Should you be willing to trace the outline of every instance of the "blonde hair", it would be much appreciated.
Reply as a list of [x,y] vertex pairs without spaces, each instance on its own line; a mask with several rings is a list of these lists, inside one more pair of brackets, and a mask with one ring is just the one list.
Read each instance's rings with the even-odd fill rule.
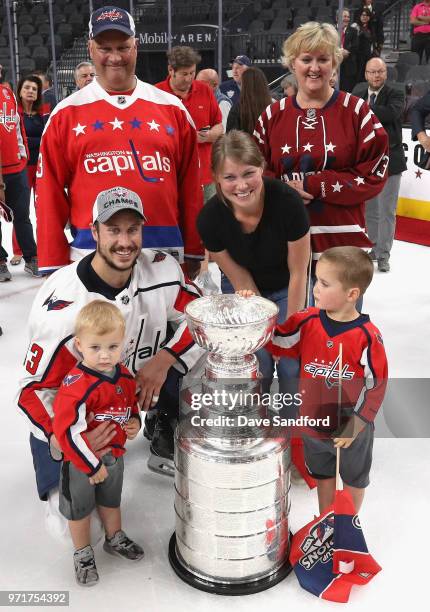
[[337,30],[332,24],[315,22],[310,21],[298,27],[294,33],[284,41],[282,49],[283,51],[283,61],[284,65],[291,69],[293,60],[302,52],[314,52],[318,50],[326,50],[333,57],[333,68],[337,68],[340,64],[343,57]]
[[75,324],[75,335],[78,337],[87,331],[98,335],[103,335],[118,330],[125,334],[125,321],[120,311],[116,305],[102,300],[95,300],[85,305],[79,312]]
[[338,278],[345,290],[358,287],[360,291],[360,295],[364,294],[372,280],[374,272],[374,266],[371,258],[365,251],[358,247],[352,246],[345,246],[341,247],[333,247],[323,252],[319,260],[333,264],[336,268],[338,273]]

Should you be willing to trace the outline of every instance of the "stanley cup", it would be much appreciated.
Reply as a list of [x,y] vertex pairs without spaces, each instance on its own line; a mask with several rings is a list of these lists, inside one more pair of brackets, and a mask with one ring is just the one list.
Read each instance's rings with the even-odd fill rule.
[[[185,581],[199,589],[226,595],[254,593],[266,589],[282,580],[291,570],[288,560],[289,546],[289,525],[290,452],[288,440],[272,427],[267,409],[261,403],[258,361],[254,353],[269,340],[275,326],[278,309],[275,304],[261,297],[245,298],[235,295],[219,295],[199,298],[186,306],[187,322],[195,342],[208,351],[204,378],[183,392],[182,418],[176,432],[175,449],[175,500],[176,530],[170,541],[169,559],[174,570]],[[202,405],[195,402],[200,396]]]

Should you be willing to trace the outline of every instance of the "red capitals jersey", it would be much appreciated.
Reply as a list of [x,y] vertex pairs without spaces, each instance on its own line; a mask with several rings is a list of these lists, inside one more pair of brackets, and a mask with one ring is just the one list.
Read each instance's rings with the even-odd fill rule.
[[[206,83],[200,81],[194,80],[190,90],[186,98],[180,99],[189,112],[195,124],[197,130],[207,127],[212,127],[222,122],[222,115],[213,91]],[[198,147],[200,162],[201,182],[203,186],[212,183],[213,179],[211,171],[211,159],[212,143],[198,143]],[[157,88],[166,91],[175,95],[170,85],[170,76],[166,80],[156,84]]]
[[[101,466],[101,461],[94,453],[85,435],[85,431],[90,431],[96,427],[102,422],[109,421],[115,423],[115,435],[109,444],[112,448],[113,456],[118,457],[125,453],[124,445],[127,438],[124,428],[131,416],[135,416],[140,420],[140,414],[136,399],[136,385],[134,378],[124,366],[117,364],[114,376],[110,377],[101,373],[88,368],[81,363],[70,371],[63,381],[54,400],[54,410],[53,431],[63,452],[65,461],[71,461],[77,469],[92,476]],[[87,418],[90,413],[94,413],[94,420],[87,424]]]
[[[202,206],[202,195],[198,175],[198,154],[195,129],[189,114],[177,98],[139,80],[131,95],[122,94],[110,95],[95,81],[70,96],[56,106],[50,117],[42,137],[37,174],[37,221],[39,270],[49,272],[81,257],[95,247],[90,230],[94,202],[99,192],[116,186],[129,188],[141,196],[147,221],[144,228],[144,246],[170,251],[181,262],[184,255],[198,257],[203,254],[203,247],[196,229],[196,217]],[[73,239],[71,253],[63,229],[70,222]]]
[[[384,397],[388,374],[387,362],[382,338],[378,329],[371,323],[368,315],[361,314],[355,321],[341,323],[330,320],[325,311],[314,307],[310,307],[293,315],[284,323],[277,326],[273,339],[266,347],[275,355],[292,357],[300,360],[299,390],[302,398],[301,414],[311,417],[330,417],[330,424],[316,429],[333,431],[339,426],[338,420],[356,413],[364,422],[373,422]],[[339,366],[339,345],[342,344],[342,391],[341,414],[338,410]]]
[[28,158],[27,141],[23,122],[18,112],[17,103],[14,95],[11,89],[3,85],[0,85],[0,162],[3,175],[20,172],[26,167]]
[[364,100],[337,90],[323,109],[300,109],[295,96],[282,99],[267,108],[257,121],[254,136],[266,160],[268,173],[287,182],[291,180],[303,180],[304,190],[315,197],[307,207],[310,219],[313,259],[317,260],[323,251],[334,246],[347,246],[370,247],[371,243],[365,233],[365,227],[363,206],[364,202],[376,196],[384,187],[388,162],[388,141],[386,133],[381,124]]

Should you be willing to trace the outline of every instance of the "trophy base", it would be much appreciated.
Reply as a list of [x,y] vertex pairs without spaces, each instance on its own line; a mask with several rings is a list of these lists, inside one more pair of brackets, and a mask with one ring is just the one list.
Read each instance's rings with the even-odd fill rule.
[[237,583],[229,583],[210,581],[197,576],[185,568],[178,554],[176,547],[176,535],[174,531],[170,539],[169,546],[169,561],[173,569],[179,578],[191,586],[203,591],[219,595],[234,596],[238,596],[254,594],[268,589],[274,586],[287,577],[292,570],[292,567],[288,559],[276,572],[262,579],[252,581]]

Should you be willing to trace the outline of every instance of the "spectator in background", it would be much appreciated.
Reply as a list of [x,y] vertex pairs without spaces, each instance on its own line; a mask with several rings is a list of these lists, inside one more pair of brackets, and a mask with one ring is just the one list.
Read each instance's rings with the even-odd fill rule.
[[339,87],[341,91],[351,92],[357,81],[357,63],[358,41],[358,30],[350,25],[350,14],[349,10],[345,9],[342,14],[342,23],[341,46],[343,60],[340,69],[340,82]]
[[[29,152],[29,156],[27,164],[27,178],[30,191],[35,189],[36,179],[36,171],[41,138],[48,116],[43,114],[42,87],[42,81],[38,76],[32,75],[20,78],[17,88],[17,93],[18,109],[23,121],[27,138]],[[13,251],[14,255],[10,261],[11,265],[20,265],[22,258],[22,252],[17,241],[15,231],[13,231],[12,237]]]
[[207,84],[212,88],[222,114],[222,122],[224,131],[225,133],[226,129],[228,115],[232,107],[232,102],[227,96],[220,91],[219,86],[219,77],[217,72],[213,69],[207,69],[200,70],[196,77],[196,80],[205,82]]
[[242,76],[242,83],[240,99],[232,108],[228,118],[226,131],[228,132],[234,129],[244,131],[252,135],[258,118],[266,107],[270,105],[272,101],[266,77],[260,69],[255,67],[250,67]]
[[424,1],[415,5],[410,14],[410,22],[413,26],[413,34],[411,44],[411,50],[419,55],[421,64],[425,54],[425,61],[429,63],[430,57],[430,0],[424,0]]
[[337,85],[338,81],[338,71],[337,69],[333,69],[332,74],[330,78],[329,83],[330,87],[335,88],[333,89],[338,89]]
[[378,270],[382,272],[388,272],[390,268],[389,260],[395,232],[397,203],[402,173],[406,168],[406,161],[402,141],[402,116],[405,104],[405,93],[386,84],[387,78],[387,68],[385,62],[379,58],[373,58],[368,61],[365,72],[367,84],[362,83],[356,86],[353,91],[354,95],[366,100],[387,133],[389,140],[389,152],[388,179],[382,191],[366,202],[365,211],[367,234],[373,245],[371,253],[372,259],[377,260]]
[[155,86],[178,97],[187,109],[196,126],[199,157],[200,163],[200,179],[204,192],[205,203],[215,192],[210,166],[212,144],[224,131],[222,124],[222,115],[212,90],[204,83],[195,79],[196,73],[196,66],[201,62],[201,57],[192,47],[182,46],[175,46],[167,53],[168,63],[168,78]]
[[220,90],[231,99],[233,104],[238,103],[240,95],[242,78],[243,73],[252,65],[251,61],[247,55],[238,55],[232,62],[232,79],[222,82],[220,86]]
[[362,83],[365,79],[365,71],[367,62],[375,55],[379,55],[376,51],[376,37],[373,25],[371,21],[372,14],[370,10],[366,8],[363,8],[355,25],[357,26],[358,34],[358,58],[357,83]]
[[56,105],[58,101],[52,84],[52,78],[44,72],[40,70],[37,70],[32,73],[41,79],[42,83],[43,102],[45,106],[44,110],[44,114],[50,115],[50,114]]
[[87,85],[92,82],[96,74],[94,65],[90,62],[86,61],[82,61],[75,68],[74,73],[74,77],[77,89],[81,89]]
[[430,136],[427,135],[425,125],[426,119],[430,114],[430,89],[424,96],[417,101],[411,110],[412,138],[413,141],[418,140],[421,145],[427,154],[424,159],[424,163],[421,167],[426,167],[426,169],[430,169],[426,164],[429,162],[430,156]]
[[[29,215],[30,191],[28,185],[26,168],[28,156],[24,127],[18,111],[15,96],[10,88],[0,85],[0,213],[9,221],[13,221],[13,226],[16,232],[18,243],[23,252],[25,263],[24,270],[33,276],[38,276],[38,270],[36,254],[36,246],[33,235],[33,230]],[[8,254],[2,245],[1,222],[0,225],[0,282],[11,281],[11,275],[7,266],[7,260]]]
[[379,56],[382,50],[384,41],[383,20],[382,12],[378,9],[375,6],[374,0],[362,0],[358,8],[355,12],[355,22],[358,23],[363,9],[369,10],[371,17],[370,22],[370,26],[374,34],[375,40],[374,53]]
[[285,77],[284,77],[281,82],[280,84],[283,91],[284,97],[291,97],[297,94],[298,89],[297,86],[297,82],[294,76],[293,75],[289,75]]

